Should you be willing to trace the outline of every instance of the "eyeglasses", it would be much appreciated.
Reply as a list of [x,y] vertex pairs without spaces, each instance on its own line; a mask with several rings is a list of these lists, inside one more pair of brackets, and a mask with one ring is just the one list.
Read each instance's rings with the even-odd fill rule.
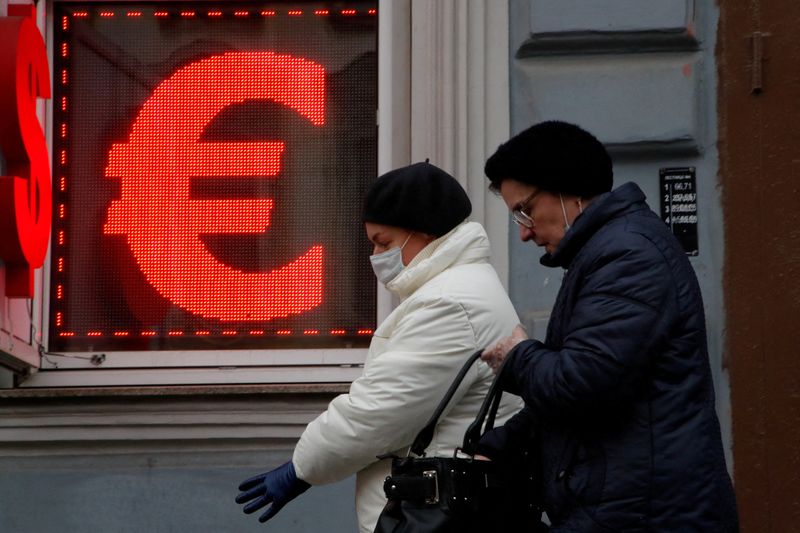
[[530,194],[527,198],[517,204],[517,205],[511,212],[511,216],[512,220],[515,224],[523,226],[529,229],[534,228],[534,218],[524,211],[528,210],[528,206],[533,199],[542,191],[539,189]]

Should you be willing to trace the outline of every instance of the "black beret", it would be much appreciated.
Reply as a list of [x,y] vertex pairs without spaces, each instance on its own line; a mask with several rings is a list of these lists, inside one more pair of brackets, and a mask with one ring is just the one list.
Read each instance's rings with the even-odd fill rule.
[[398,227],[430,234],[438,237],[447,233],[463,221],[470,215],[472,207],[468,196],[456,179],[443,170],[425,161],[393,170],[379,177],[368,190],[365,196],[363,215],[363,221]]
[[603,144],[590,133],[573,124],[559,121],[546,121],[534,125],[516,135],[500,146],[486,162],[485,172],[491,183],[491,188],[498,190],[505,179],[513,179],[553,193],[563,193],[586,197],[590,197],[610,191],[613,185],[613,175],[612,162]]

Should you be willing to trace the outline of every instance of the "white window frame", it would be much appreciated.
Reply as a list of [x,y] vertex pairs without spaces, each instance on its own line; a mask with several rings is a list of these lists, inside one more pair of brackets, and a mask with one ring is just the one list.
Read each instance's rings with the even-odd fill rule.
[[[508,8],[505,0],[479,0],[463,3],[458,0],[379,0],[378,85],[378,173],[427,158],[455,175],[466,189],[474,205],[471,219],[485,224],[493,245],[493,262],[505,284],[508,276],[508,219],[504,204],[487,192],[482,163],[508,135]],[[21,383],[21,387],[84,387],[263,383],[340,383],[352,381],[360,374],[368,349],[356,349],[121,351],[70,352],[63,355],[44,354],[40,368]],[[377,321],[382,322],[398,302],[379,284],[377,295]],[[46,311],[49,307],[50,256],[41,272],[37,297]],[[45,34],[51,65],[53,57],[52,0],[47,0]],[[47,347],[48,313],[42,311],[35,318]],[[52,147],[52,102],[47,105],[45,128],[48,144]]]

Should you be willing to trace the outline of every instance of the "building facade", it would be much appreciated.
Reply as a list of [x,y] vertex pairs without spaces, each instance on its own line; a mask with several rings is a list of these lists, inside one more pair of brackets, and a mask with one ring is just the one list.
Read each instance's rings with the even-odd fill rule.
[[[233,502],[239,480],[287,461],[303,428],[359,373],[371,330],[396,305],[357,259],[369,251],[357,225],[358,194],[379,172],[428,158],[457,177],[473,200],[473,218],[488,228],[494,261],[523,322],[534,336],[543,336],[562,273],[539,265],[537,249],[519,241],[502,201],[488,191],[482,165],[498,144],[535,122],[554,118],[575,122],[597,135],[613,156],[616,186],[633,180],[683,243],[703,290],[718,414],[744,531],[791,531],[800,511],[797,483],[800,364],[796,364],[798,293],[797,165],[794,114],[800,82],[792,72],[800,44],[790,25],[800,9],[788,1],[716,2],[709,0],[383,0],[379,2],[66,2],[41,0],[34,6],[0,0],[0,22],[26,16],[43,37],[46,69],[38,65],[38,84],[27,83],[48,156],[52,188],[38,194],[53,205],[46,259],[0,249],[0,522],[11,531],[248,531],[260,526]],[[156,241],[167,226],[170,251],[184,230],[189,251],[204,208],[194,197],[216,202],[208,225],[226,217],[241,231],[253,209],[275,213],[250,233],[276,230],[282,239],[306,244],[285,250],[287,260],[278,265],[235,255],[241,246],[272,250],[270,242],[202,240],[204,247],[249,275],[308,257],[299,279],[271,277],[268,283],[304,288],[276,292],[297,317],[275,305],[270,316],[236,315],[235,298],[184,300],[182,286],[215,282],[224,274],[174,279],[166,274],[182,267],[131,243]],[[313,489],[284,509],[269,526],[280,531],[354,531],[353,479]],[[169,165],[169,158],[147,158],[192,127],[166,119],[172,100],[199,109],[216,99],[214,85],[191,85],[213,78],[254,91],[214,105],[187,146],[203,145],[184,174]],[[27,172],[19,136],[9,126],[0,142],[1,178]],[[275,164],[254,169],[230,154],[232,147]],[[251,186],[252,175],[282,177],[290,185]],[[247,69],[266,65],[285,74],[279,83]],[[146,191],[154,168],[171,184]],[[224,192],[203,175],[233,176]],[[201,252],[191,252],[191,264],[216,265]],[[29,109],[3,124],[31,123]],[[181,210],[159,202],[163,198],[182,198]],[[14,51],[16,63],[33,60]],[[2,84],[25,84],[7,75]],[[333,279],[327,265],[341,265]]]

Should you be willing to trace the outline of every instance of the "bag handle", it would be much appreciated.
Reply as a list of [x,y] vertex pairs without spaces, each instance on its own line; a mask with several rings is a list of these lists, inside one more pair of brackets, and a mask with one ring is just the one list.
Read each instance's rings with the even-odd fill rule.
[[418,433],[411,446],[410,451],[418,456],[424,456],[424,452],[432,440],[436,424],[472,365],[481,355],[483,351],[482,349],[471,355],[462,367],[442,399],[431,417],[424,427]]
[[[465,434],[461,449],[465,453],[471,456],[474,456],[480,439],[485,433],[493,429],[496,416],[502,396],[503,391],[500,385],[500,381],[507,357],[499,367],[475,419],[468,428]],[[486,423],[484,428],[484,419]]]

